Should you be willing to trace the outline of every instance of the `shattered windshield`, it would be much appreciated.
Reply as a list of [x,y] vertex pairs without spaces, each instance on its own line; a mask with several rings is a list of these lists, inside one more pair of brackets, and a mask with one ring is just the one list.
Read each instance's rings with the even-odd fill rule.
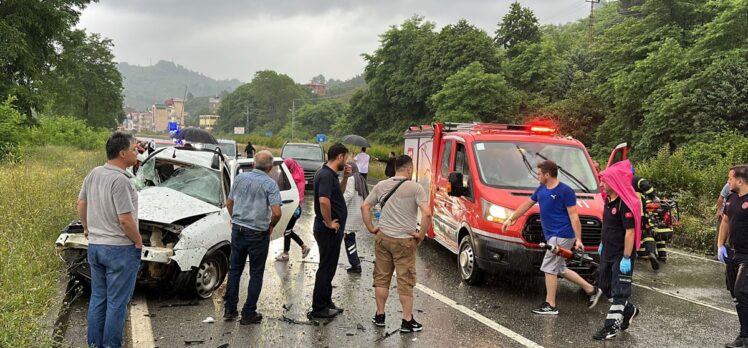
[[142,164],[136,175],[132,180],[137,190],[141,190],[145,188],[154,186],[159,187],[167,187],[213,205],[220,205],[221,201],[220,175],[218,171],[200,166],[170,161],[163,159],[153,157]]
[[488,185],[503,188],[535,190],[539,185],[536,173],[537,164],[547,158],[555,162],[569,174],[559,171],[558,178],[578,192],[588,191],[593,192],[598,192],[598,185],[590,165],[582,148],[545,143],[503,142],[479,142],[474,145],[479,172],[482,181]]

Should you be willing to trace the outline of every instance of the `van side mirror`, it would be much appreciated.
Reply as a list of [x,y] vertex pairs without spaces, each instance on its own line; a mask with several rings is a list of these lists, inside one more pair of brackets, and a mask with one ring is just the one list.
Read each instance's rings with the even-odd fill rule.
[[459,172],[450,172],[448,179],[449,183],[448,194],[450,196],[457,196],[455,197],[463,196],[467,193],[463,185],[463,174]]

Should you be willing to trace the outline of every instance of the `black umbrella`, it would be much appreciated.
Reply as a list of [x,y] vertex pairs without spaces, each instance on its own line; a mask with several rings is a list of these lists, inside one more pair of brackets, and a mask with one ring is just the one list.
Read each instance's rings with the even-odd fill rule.
[[342,138],[343,143],[361,147],[370,147],[370,146],[367,140],[363,137],[358,135],[352,135],[354,134],[350,135],[347,135]]
[[218,144],[218,142],[214,136],[210,133],[203,129],[195,127],[186,127],[179,131],[178,139],[192,143]]

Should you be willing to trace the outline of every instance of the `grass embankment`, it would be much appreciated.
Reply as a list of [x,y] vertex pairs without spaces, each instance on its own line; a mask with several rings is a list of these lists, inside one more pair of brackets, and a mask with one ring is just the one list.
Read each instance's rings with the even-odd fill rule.
[[2,260],[0,266],[0,341],[0,347],[17,347],[48,346],[52,337],[46,337],[39,319],[44,317],[56,296],[56,282],[63,271],[60,259],[56,254],[54,243],[60,230],[76,217],[75,203],[80,186],[85,176],[93,167],[104,163],[105,157],[102,151],[87,151],[64,147],[45,146],[31,149],[21,163],[0,165],[0,245]]

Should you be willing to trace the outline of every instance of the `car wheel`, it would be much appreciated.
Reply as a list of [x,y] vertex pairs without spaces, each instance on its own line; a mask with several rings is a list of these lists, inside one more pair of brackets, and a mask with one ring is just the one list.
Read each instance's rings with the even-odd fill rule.
[[470,236],[465,236],[461,241],[459,247],[459,251],[457,259],[458,263],[458,268],[463,281],[470,285],[475,285],[479,283],[482,277],[482,271],[478,265],[474,246],[473,245]]
[[221,285],[228,271],[228,260],[226,256],[223,252],[217,250],[204,257],[197,269],[192,270],[190,280],[185,289],[193,297],[204,299],[210,298],[215,290]]

